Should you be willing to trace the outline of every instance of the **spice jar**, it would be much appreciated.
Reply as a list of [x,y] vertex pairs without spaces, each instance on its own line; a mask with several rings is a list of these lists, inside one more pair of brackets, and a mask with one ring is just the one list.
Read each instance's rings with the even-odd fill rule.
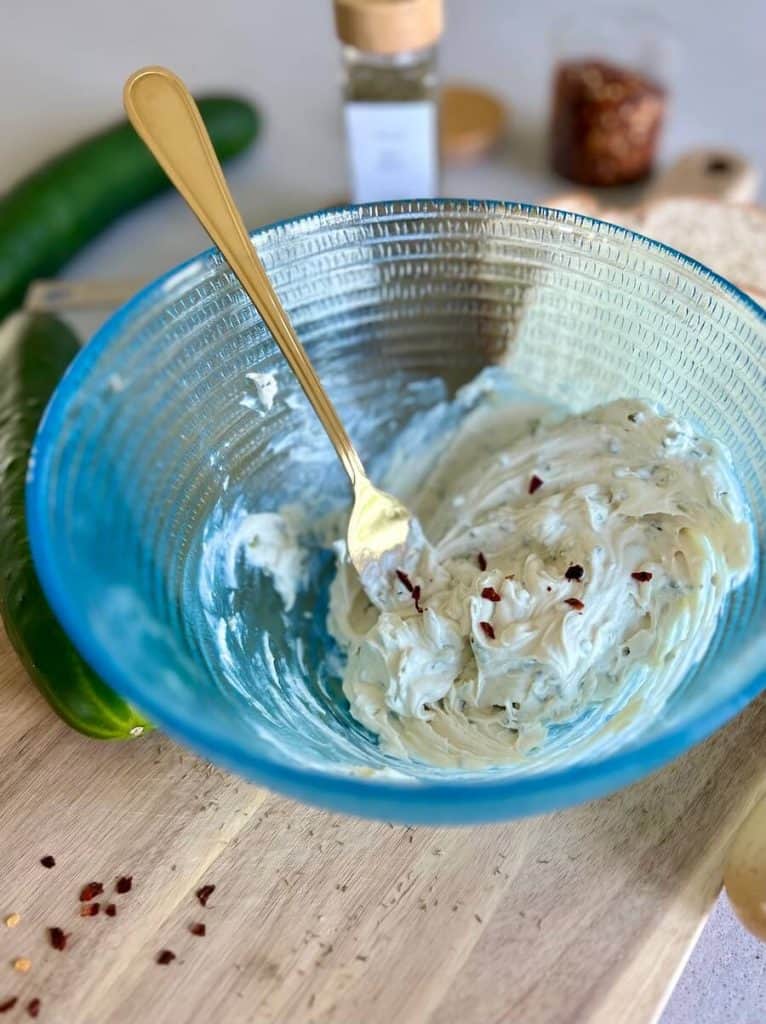
[[639,14],[617,16],[603,9],[593,22],[580,16],[560,22],[554,34],[555,55],[551,126],[551,150],[554,169],[569,180],[588,186],[607,186],[625,184],[641,180],[651,173],[665,116],[673,45],[667,29],[656,19]]
[[334,0],[337,33],[342,43],[344,108],[350,181],[353,202],[370,202],[389,199],[430,197],[438,193],[438,141],[436,75],[437,48],[442,29],[442,0]]

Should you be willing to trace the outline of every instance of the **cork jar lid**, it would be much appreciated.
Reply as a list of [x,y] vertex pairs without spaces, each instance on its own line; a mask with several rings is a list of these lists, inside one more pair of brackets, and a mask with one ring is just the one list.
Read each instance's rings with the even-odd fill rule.
[[502,101],[490,92],[474,86],[446,83],[440,93],[440,142],[442,154],[449,161],[469,163],[479,159],[495,147],[505,134],[509,113]]
[[334,0],[336,31],[341,41],[366,52],[381,54],[392,54],[397,52],[421,49],[434,44],[440,38],[443,28],[443,0]]

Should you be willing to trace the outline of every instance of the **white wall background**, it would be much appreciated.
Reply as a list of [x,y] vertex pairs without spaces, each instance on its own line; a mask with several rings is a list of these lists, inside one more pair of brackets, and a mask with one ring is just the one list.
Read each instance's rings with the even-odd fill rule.
[[[344,195],[344,160],[339,101],[339,62],[329,0],[116,0],[0,0],[3,28],[0,39],[0,189],[53,150],[121,113],[121,84],[132,70],[147,63],[164,63],[176,69],[194,89],[231,89],[258,98],[268,122],[254,153],[237,165],[232,178],[250,226],[329,203]],[[442,49],[442,76],[483,82],[513,104],[514,134],[505,150],[483,167],[448,171],[443,179],[444,194],[535,200],[562,186],[547,171],[542,141],[551,65],[550,28],[576,6],[583,20],[597,16],[586,0],[447,0],[447,30]],[[666,158],[699,143],[736,148],[766,170],[766,2],[762,0],[645,0],[644,9],[661,11],[673,26],[681,51],[680,75],[662,151]],[[158,272],[206,244],[177,199],[164,199],[118,228],[77,263],[76,273]],[[625,4],[606,4],[618,12]]]

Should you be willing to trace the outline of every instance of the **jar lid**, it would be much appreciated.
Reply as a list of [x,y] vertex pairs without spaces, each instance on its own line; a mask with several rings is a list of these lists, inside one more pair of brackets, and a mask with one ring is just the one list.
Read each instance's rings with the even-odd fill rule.
[[446,84],[440,93],[440,140],[442,153],[446,160],[468,163],[481,158],[499,142],[505,132],[508,118],[508,111],[498,97],[480,88],[459,84]]
[[334,0],[336,30],[341,41],[365,52],[387,54],[420,49],[434,44],[440,38],[443,28],[443,0]]

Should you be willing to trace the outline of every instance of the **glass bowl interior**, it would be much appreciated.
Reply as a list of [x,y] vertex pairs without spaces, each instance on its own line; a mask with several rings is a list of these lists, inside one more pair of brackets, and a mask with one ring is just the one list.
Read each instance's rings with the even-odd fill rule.
[[[30,469],[28,508],[33,553],[47,595],[78,648],[106,680],[175,737],[251,779],[314,803],[381,818],[458,824],[537,812],[599,795],[639,777],[690,746],[741,708],[764,684],[764,583],[761,539],[766,529],[765,364],[766,314],[737,289],[686,257],[623,229],[559,211],[497,203],[429,200],[340,208],[264,228],[252,237],[294,323],[373,476],[382,474],[393,439],[490,363],[504,363],[526,391],[576,411],[619,397],[647,398],[690,420],[728,447],[752,512],[758,547],[757,571],[728,601],[711,649],[656,715],[633,721],[621,702],[555,731],[551,746],[521,766],[468,773],[397,763],[349,715],[340,690],[338,653],[324,628],[332,558],[317,549],[310,554],[310,585],[286,614],[269,577],[229,563],[214,539],[245,514],[300,504],[317,516],[348,505],[350,492],[332,449],[262,323],[218,253],[210,250],[157,281],[111,318],[77,358],[59,387],[41,425]],[[275,374],[278,394],[270,410],[256,411],[251,373]]]

